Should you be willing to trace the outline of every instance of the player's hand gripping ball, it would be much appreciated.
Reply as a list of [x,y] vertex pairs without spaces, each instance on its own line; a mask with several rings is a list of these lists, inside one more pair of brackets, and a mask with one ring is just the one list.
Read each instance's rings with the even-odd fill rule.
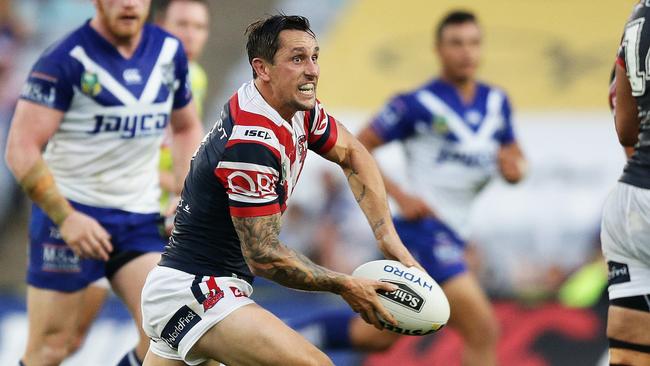
[[397,327],[380,320],[385,329],[401,334],[410,335],[423,335],[435,332],[442,328],[449,321],[450,311],[448,300],[439,285],[426,273],[415,267],[408,268],[399,262],[391,260],[379,260],[366,263],[360,266],[352,273],[355,276],[388,282],[397,285],[398,289],[392,292],[378,291],[380,302],[394,317],[398,322]]

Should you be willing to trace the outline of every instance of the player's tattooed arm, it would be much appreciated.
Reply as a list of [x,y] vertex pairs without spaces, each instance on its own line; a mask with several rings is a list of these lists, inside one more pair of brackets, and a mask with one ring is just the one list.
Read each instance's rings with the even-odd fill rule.
[[418,264],[401,242],[392,223],[387,201],[386,189],[379,169],[373,157],[363,145],[342,125],[338,124],[338,137],[335,146],[324,156],[341,166],[347,178],[348,184],[356,200],[367,219],[378,243],[379,248],[387,259],[395,259],[409,266]]
[[279,241],[280,223],[280,214],[256,217],[232,217],[233,223],[239,237],[243,254],[250,268],[254,274],[270,279],[282,285],[296,289],[311,291],[326,291],[340,294],[345,288],[348,276],[327,269],[314,263],[303,255],[285,246]]

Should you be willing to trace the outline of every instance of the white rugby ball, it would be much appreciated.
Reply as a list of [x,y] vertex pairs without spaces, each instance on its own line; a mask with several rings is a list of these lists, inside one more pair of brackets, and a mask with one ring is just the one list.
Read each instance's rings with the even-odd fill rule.
[[409,268],[397,261],[389,260],[377,260],[363,264],[353,271],[353,276],[362,277],[391,283],[400,287],[394,292],[377,291],[382,304],[394,317],[398,322],[397,327],[382,321],[385,329],[401,334],[410,335],[423,335],[435,332],[442,328],[449,320],[450,308],[447,298],[438,284],[426,273],[415,267]]

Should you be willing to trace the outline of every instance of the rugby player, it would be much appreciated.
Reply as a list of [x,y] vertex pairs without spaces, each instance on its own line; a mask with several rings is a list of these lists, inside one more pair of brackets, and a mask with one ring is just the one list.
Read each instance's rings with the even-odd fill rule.
[[229,365],[331,365],[327,356],[274,316],[250,299],[253,276],[263,276],[285,286],[308,291],[326,291],[338,294],[366,321],[381,329],[379,317],[395,325],[395,320],[378,301],[376,290],[394,291],[394,285],[337,273],[314,264],[310,260],[279,242],[280,218],[295,187],[309,149],[341,166],[358,203],[366,216],[381,250],[387,258],[396,259],[408,266],[418,265],[400,241],[391,220],[381,176],[370,154],[336,119],[326,113],[316,96],[319,73],[319,48],[307,19],[299,16],[276,15],[253,23],[247,29],[247,52],[253,72],[253,80],[243,85],[224,106],[221,117],[206,136],[192,161],[178,207],[172,235],[159,264],[149,275],[142,293],[143,327],[152,341],[144,365],[195,365],[210,359]]
[[[170,123],[173,131],[175,175],[181,183],[189,167],[189,161],[202,136],[201,125],[189,91],[187,60],[180,41],[155,26],[145,24],[150,4],[149,0],[96,0],[94,17],[45,51],[33,67],[17,105],[8,140],[6,159],[15,177],[34,203],[30,221],[27,304],[29,324],[28,341],[21,361],[22,365],[58,365],[75,350],[78,325],[85,312],[88,285],[106,275],[118,296],[123,300],[137,324],[141,324],[140,296],[146,275],[159,259],[164,243],[159,232],[159,207],[158,152],[164,129]],[[139,326],[140,338],[137,346],[120,361],[119,365],[137,365],[145,355],[149,342]]]
[[[401,141],[407,155],[408,186],[401,186],[385,178],[388,194],[394,198],[401,211],[394,219],[397,231],[412,254],[442,287],[450,303],[451,313],[449,325],[459,331],[464,343],[463,365],[496,365],[496,345],[498,338],[498,325],[488,300],[474,275],[467,270],[464,252],[469,233],[468,222],[470,211],[475,198],[498,172],[508,183],[516,183],[524,177],[525,161],[514,134],[511,119],[511,106],[505,93],[500,89],[477,80],[476,73],[481,54],[482,31],[474,14],[464,11],[454,11],[445,16],[435,30],[435,50],[441,66],[440,75],[417,89],[395,96],[359,135],[359,139],[369,151],[391,141]],[[380,333],[356,319],[350,326],[350,342],[358,347],[382,349],[391,345],[398,335],[384,331]]]
[[647,60],[650,52],[650,30],[645,23],[650,17],[650,8],[647,1],[639,1],[625,27],[615,69],[615,124],[620,143],[627,148],[633,148],[632,155],[628,160],[621,177],[604,205],[601,229],[601,239],[603,254],[608,263],[609,299],[607,334],[609,339],[610,365],[624,365],[633,366],[650,364],[650,267],[650,126],[648,122],[650,107]]
[[[197,61],[203,51],[209,35],[209,23],[210,17],[207,0],[168,0],[160,2],[155,11],[155,20],[157,24],[181,40],[189,62],[189,74],[192,96],[200,117],[203,115],[203,107],[208,85],[208,77],[204,69]],[[166,236],[170,233],[175,209],[177,196],[180,192],[174,191],[178,186],[174,179],[171,149],[171,141],[168,128],[164,138],[160,156],[160,182],[162,190],[161,203],[161,212],[166,218]]]

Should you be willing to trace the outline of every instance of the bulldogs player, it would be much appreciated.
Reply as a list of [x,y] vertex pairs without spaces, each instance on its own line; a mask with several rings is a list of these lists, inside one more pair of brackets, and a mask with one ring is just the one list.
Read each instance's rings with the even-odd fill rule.
[[[159,259],[164,244],[159,232],[159,215],[158,152],[164,128],[170,123],[173,130],[176,174],[181,182],[189,167],[190,156],[200,142],[202,131],[187,83],[187,60],[180,42],[174,37],[154,26],[144,24],[149,8],[149,0],[95,0],[96,13],[93,18],[44,52],[31,71],[17,106],[9,137],[6,158],[13,173],[34,203],[30,223],[27,303],[29,319],[29,339],[21,362],[25,365],[58,365],[79,345],[74,336],[86,305],[87,285],[104,276],[109,278],[113,289],[124,301],[137,324],[141,324],[140,296],[146,275]],[[138,346],[120,361],[120,365],[137,365],[148,349],[148,340],[141,332]]]
[[399,260],[409,266],[417,265],[398,237],[390,218],[381,176],[371,156],[349,132],[323,109],[315,95],[319,77],[319,48],[307,19],[299,16],[275,15],[248,26],[247,50],[254,80],[243,85],[225,105],[220,119],[204,139],[192,162],[177,211],[174,229],[161,261],[148,277],[142,295],[143,325],[152,342],[144,365],[196,365],[210,358],[228,365],[331,365],[327,356],[274,316],[250,300],[253,276],[263,276],[288,287],[310,291],[326,291],[338,294],[366,321],[381,329],[378,315],[394,325],[394,319],[378,301],[376,290],[396,290],[392,284],[349,276],[323,268],[279,242],[280,218],[297,183],[306,154],[310,150],[340,165],[347,176],[349,184],[377,239],[379,247],[386,257]]
[[650,7],[647,1],[639,1],[625,27],[616,66],[615,89],[615,124],[620,143],[627,148],[633,147],[633,154],[628,160],[620,179],[604,205],[601,229],[602,250],[609,267],[609,295],[610,301],[607,332],[610,349],[610,365],[650,365],[650,317],[650,131],[649,119],[650,103],[647,60],[650,52],[650,29],[646,23],[650,17]]
[[[439,23],[436,34],[436,50],[441,66],[441,75],[413,91],[397,95],[369,125],[360,132],[359,139],[370,151],[390,141],[401,141],[407,154],[409,186],[400,186],[389,180],[385,180],[388,193],[394,198],[401,212],[394,220],[398,233],[413,255],[442,287],[449,300],[451,308],[450,325],[458,330],[464,341],[463,365],[496,365],[496,346],[498,335],[498,327],[489,302],[474,276],[467,271],[463,254],[468,233],[468,218],[472,203],[481,190],[498,172],[507,182],[514,183],[523,178],[525,162],[513,132],[510,103],[503,91],[476,80],[476,70],[479,62],[482,34],[474,14],[458,11],[449,14]],[[374,335],[375,331],[357,321],[351,325],[350,334],[353,345],[386,347],[395,340],[396,335],[384,331],[382,335]]]

